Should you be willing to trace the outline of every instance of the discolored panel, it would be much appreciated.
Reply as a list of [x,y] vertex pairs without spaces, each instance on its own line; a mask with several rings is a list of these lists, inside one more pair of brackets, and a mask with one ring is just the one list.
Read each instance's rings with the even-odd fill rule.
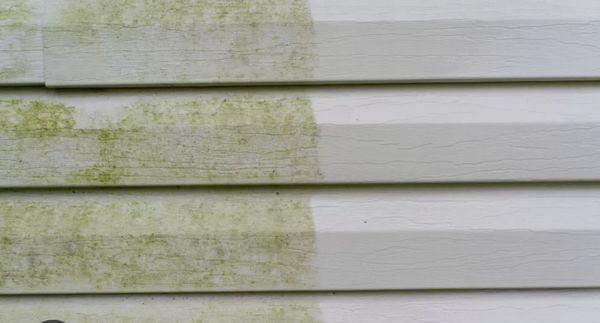
[[36,194],[0,199],[0,294],[38,293],[167,292],[188,291],[298,290],[311,287],[314,283],[312,261],[315,250],[315,231],[307,197],[297,197],[275,194],[256,194],[231,191],[215,194],[162,195],[128,194]]
[[263,183],[305,182],[321,178],[317,154],[317,126],[313,116],[310,99],[302,96],[278,97],[240,95],[236,96],[205,97],[183,100],[174,97],[157,100],[148,96],[132,103],[102,108],[104,103],[96,99],[96,109],[85,108],[59,100],[7,99],[0,101],[0,138],[4,143],[0,149],[5,158],[0,160],[0,184],[14,184],[38,186],[53,185],[134,185]]
[[[211,81],[221,83],[252,81],[271,81],[310,78],[315,63],[313,55],[313,24],[310,9],[306,0],[285,0],[281,1],[263,0],[254,1],[184,0],[155,1],[145,0],[126,1],[99,0],[54,0],[49,2],[49,12],[45,31],[48,63],[46,70],[48,79],[60,82],[95,79],[99,82],[128,84],[132,82],[144,84],[190,83]],[[69,48],[70,55],[64,55],[65,48]],[[80,66],[74,70],[66,66]]]
[[43,68],[42,23],[43,0],[2,0],[0,3],[0,85],[44,84]]

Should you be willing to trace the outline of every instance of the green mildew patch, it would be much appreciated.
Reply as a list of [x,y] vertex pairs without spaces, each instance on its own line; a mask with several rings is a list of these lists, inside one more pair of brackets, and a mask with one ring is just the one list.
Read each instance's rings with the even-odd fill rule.
[[268,23],[293,24],[312,24],[311,14],[305,0],[255,0],[251,1],[241,0],[226,1],[220,0],[166,0],[162,1],[148,0],[62,0],[64,24],[93,29],[102,26],[109,26],[116,29],[146,26],[158,26],[164,28],[193,28],[200,25],[211,25],[216,29],[233,24],[253,26]]
[[118,112],[110,115],[87,112],[83,109],[60,103],[39,101],[7,100],[0,101],[0,139],[5,143],[0,150],[8,158],[0,159],[0,176],[5,184],[52,185],[135,185],[189,184],[310,182],[321,178],[317,154],[317,128],[312,112],[310,100],[304,97],[268,98],[248,96],[232,96],[184,101],[170,100],[144,101],[118,108]]
[[98,195],[90,197],[53,195],[48,198],[36,194],[36,199],[5,198],[0,204],[0,293],[124,292],[150,291],[154,292],[295,289],[302,289],[313,285],[312,259],[314,252],[315,234],[308,198],[298,197],[284,197],[269,193],[251,195],[239,193],[195,194],[188,196],[108,196]]
[[19,58],[9,59],[12,61],[8,65],[0,66],[0,81],[15,79],[30,72],[31,68],[30,64],[26,61]]
[[[70,47],[74,50],[85,46],[85,53],[73,54],[85,66],[85,61],[101,59],[97,64],[111,62],[111,66],[92,71],[103,75],[81,75],[73,78],[86,80],[107,78],[128,83],[162,83],[233,82],[259,80],[306,79],[311,77],[315,62],[313,51],[314,35],[312,15],[307,0],[235,0],[231,1],[215,0],[53,0],[57,13],[50,16],[46,38],[51,57],[57,60],[64,55],[64,47]],[[54,47],[62,51],[53,52]]]
[[140,301],[134,302],[129,299],[115,298],[109,303],[100,297],[103,305],[84,303],[73,304],[72,299],[64,297],[62,303],[37,302],[33,305],[26,306],[27,301],[22,302],[16,306],[0,305],[0,321],[5,322],[40,322],[50,319],[59,319],[65,322],[75,322],[98,323],[102,322],[127,323],[160,323],[169,322],[192,323],[260,323],[269,322],[312,323],[322,322],[319,318],[320,314],[319,305],[306,300],[293,302],[246,298],[222,298],[218,300],[210,297],[194,298],[187,300],[182,300],[178,298],[153,298],[147,297],[141,305]]
[[24,24],[30,18],[33,13],[33,9],[28,0],[2,0],[0,3],[0,26],[20,26]]
[[72,130],[75,124],[73,117],[76,108],[66,106],[62,104],[50,103],[42,101],[25,101],[17,99],[15,100],[0,100],[0,131],[8,133],[15,138],[40,137],[54,137],[66,130]]

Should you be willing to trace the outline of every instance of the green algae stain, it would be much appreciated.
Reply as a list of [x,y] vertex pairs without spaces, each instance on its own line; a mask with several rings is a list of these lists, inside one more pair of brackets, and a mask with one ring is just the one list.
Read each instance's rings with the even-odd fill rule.
[[202,298],[198,298],[192,303],[184,300],[180,303],[178,298],[157,300],[150,298],[148,302],[141,304],[130,299],[126,300],[121,303],[112,303],[111,308],[106,307],[79,305],[76,309],[62,302],[60,306],[54,306],[38,302],[35,307],[20,306],[6,311],[0,306],[0,321],[5,322],[41,322],[50,318],[68,322],[98,323],[103,322],[126,323],[159,323],[170,322],[193,323],[221,323],[225,322],[240,323],[284,322],[297,323],[312,323],[323,322],[320,318],[320,310],[317,303],[304,300],[294,302],[277,300],[278,301],[269,300],[241,299],[237,298],[231,299],[223,298],[219,300],[207,296]]
[[224,1],[220,0],[168,0],[164,1],[142,0],[63,0],[61,4],[64,9],[62,15],[66,24],[77,26],[81,28],[97,28],[101,26],[108,26],[114,28],[128,28],[144,26],[158,26],[162,28],[191,28],[201,25],[210,25],[214,28],[219,28],[223,25],[237,24],[251,26],[255,26],[266,23],[274,23],[289,24],[294,23],[313,24],[308,6],[305,0],[255,0],[251,1],[243,0]]
[[38,100],[30,101],[17,100],[0,100],[0,122],[1,130],[5,132],[9,132],[12,136],[17,137],[30,136],[47,138],[56,136],[64,131],[73,129],[75,122],[73,116],[75,108],[56,103],[50,103]]
[[[269,98],[251,96],[234,96],[181,101],[172,100],[142,101],[119,109],[121,115],[111,120],[108,115],[85,114],[81,109],[63,104],[39,101],[9,100],[0,101],[0,140],[4,137],[7,144],[0,148],[4,155],[14,157],[0,161],[0,175],[14,182],[42,185],[68,184],[73,185],[126,185],[256,183],[308,182],[322,177],[319,167],[317,148],[317,128],[309,98],[301,97]],[[77,126],[76,118],[89,119],[86,126]]]
[[0,3],[0,26],[5,27],[9,26],[12,27],[16,27],[24,25],[32,15],[34,11],[28,0],[2,0]]
[[23,75],[25,75],[31,71],[31,65],[26,61],[15,56],[9,60],[13,62],[8,65],[0,67],[0,81],[4,81],[9,80],[16,79]]
[[189,291],[299,289],[313,285],[312,261],[315,245],[314,226],[307,198],[283,197],[268,194],[258,195],[221,195],[197,195],[192,198],[113,198],[109,201],[97,201],[76,199],[26,200],[15,199],[0,203],[0,291],[6,293],[33,292],[86,292]]
[[[313,19],[307,0],[235,0],[231,1],[213,0],[64,0],[59,3],[60,7],[56,20],[51,22],[47,39],[52,49],[54,41],[61,49],[65,40],[69,40],[68,46],[92,48],[102,52],[103,57],[109,59],[119,56],[121,66],[132,66],[128,74],[138,82],[161,83],[172,81],[197,83],[210,81],[233,82],[256,80],[278,80],[295,79],[304,80],[310,78],[316,61],[313,51],[314,37]],[[139,50],[142,43],[143,51]]]

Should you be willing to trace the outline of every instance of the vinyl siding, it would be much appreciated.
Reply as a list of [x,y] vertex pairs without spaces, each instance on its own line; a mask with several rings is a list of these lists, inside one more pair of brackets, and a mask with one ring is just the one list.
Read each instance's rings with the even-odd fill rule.
[[140,0],[0,0],[0,322],[328,322],[600,322],[600,151],[600,3],[593,0],[557,1],[312,0],[252,1],[181,0],[154,1]]

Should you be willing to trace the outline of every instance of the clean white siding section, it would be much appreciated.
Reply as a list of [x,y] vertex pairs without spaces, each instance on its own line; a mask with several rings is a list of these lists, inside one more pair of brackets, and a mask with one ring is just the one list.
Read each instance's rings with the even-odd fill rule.
[[[600,75],[600,6],[596,0],[492,1],[467,0],[457,1],[373,1],[289,0],[273,2],[263,1],[230,5],[167,1],[160,7],[138,1],[106,7],[101,0],[87,0],[78,4],[70,0],[48,0],[46,19],[46,82],[50,86],[194,85],[210,85],[240,83],[307,83],[526,80],[571,80],[598,79]],[[187,4],[186,10],[181,10],[181,4]]]
[[316,230],[317,252],[316,264],[321,290],[390,289],[498,288],[596,287],[600,282],[600,262],[598,258],[600,221],[600,194],[596,187],[562,186],[564,187],[525,186],[511,187],[462,186],[454,188],[427,188],[413,187],[393,189],[347,190],[314,195],[311,201]]

